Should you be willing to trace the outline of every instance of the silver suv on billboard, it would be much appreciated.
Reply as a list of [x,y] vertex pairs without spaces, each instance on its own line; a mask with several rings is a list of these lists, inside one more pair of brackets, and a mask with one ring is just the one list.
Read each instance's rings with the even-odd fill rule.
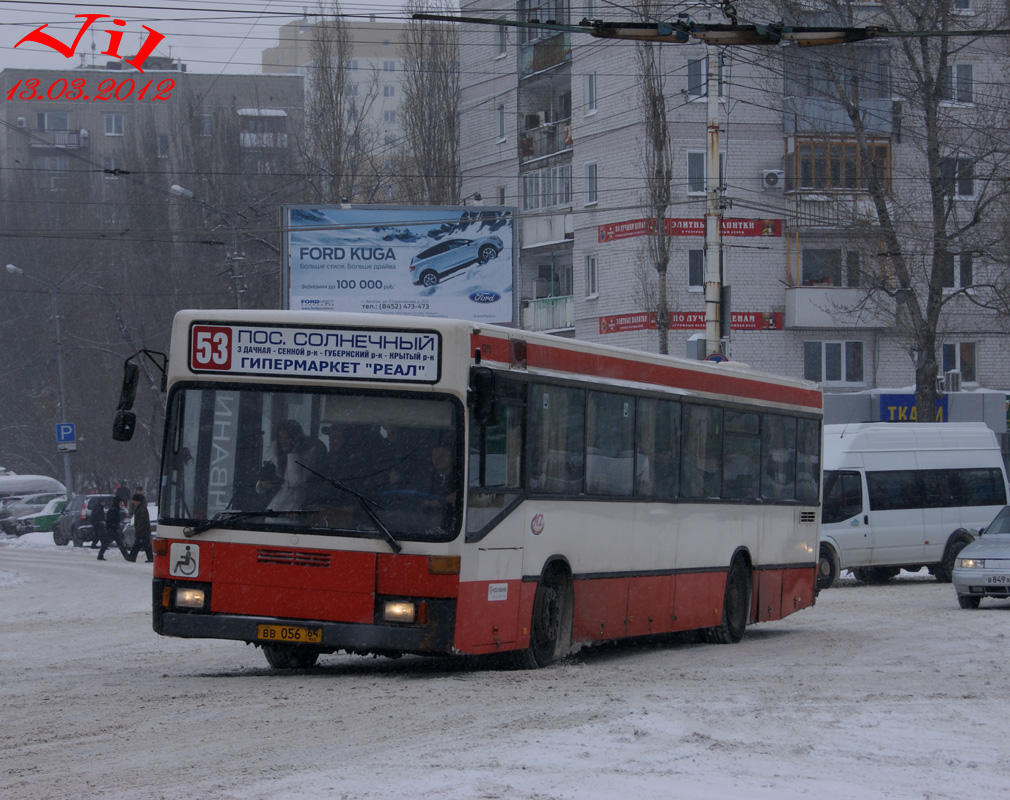
[[444,278],[475,263],[483,264],[498,256],[503,249],[503,242],[498,236],[488,236],[476,239],[446,239],[418,253],[412,259],[409,268],[413,284],[428,287],[437,285]]

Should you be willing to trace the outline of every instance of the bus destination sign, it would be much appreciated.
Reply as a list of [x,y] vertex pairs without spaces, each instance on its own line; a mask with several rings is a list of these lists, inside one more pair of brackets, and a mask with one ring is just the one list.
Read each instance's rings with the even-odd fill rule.
[[438,332],[418,330],[323,328],[245,324],[217,324],[209,323],[193,323],[190,334],[189,365],[192,372],[377,381],[436,383],[440,375],[441,342]]

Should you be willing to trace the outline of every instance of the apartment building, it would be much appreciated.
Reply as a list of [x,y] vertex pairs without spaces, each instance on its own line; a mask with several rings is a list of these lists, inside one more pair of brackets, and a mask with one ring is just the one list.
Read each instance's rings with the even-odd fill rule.
[[[379,165],[384,157],[394,159],[402,132],[400,105],[403,97],[401,64],[403,35],[406,27],[403,23],[380,20],[373,14],[367,19],[346,21],[351,43],[350,74],[347,89],[352,96],[363,98],[370,90],[376,93],[375,99],[367,108],[367,116],[363,121],[368,128],[376,130],[375,144]],[[282,26],[278,33],[279,46],[262,51],[262,70],[265,75],[294,74],[303,75],[311,84],[311,45],[314,24],[309,17]]]
[[[763,370],[817,381],[827,392],[865,394],[914,385],[915,375],[889,255],[877,228],[877,210],[867,189],[871,171],[893,187],[887,210],[898,216],[917,264],[929,255],[915,243],[928,240],[929,197],[922,190],[921,137],[890,68],[890,41],[880,39],[858,50],[861,102],[874,154],[874,166],[861,163],[852,126],[843,109],[810,89],[826,77],[796,49],[721,48],[717,78],[722,217],[721,284],[727,291],[731,333],[722,348],[730,358]],[[629,41],[594,39],[584,34],[469,23],[461,29],[463,195],[475,192],[519,208],[521,326],[655,352],[660,344],[651,311],[655,286],[643,244],[649,234],[643,176],[644,128],[636,45]],[[704,334],[706,171],[709,55],[707,45],[693,42],[659,46],[675,169],[666,232],[674,241],[668,276],[671,317],[668,352],[684,356]],[[957,250],[953,241],[941,278],[948,302],[938,329],[935,356],[949,378],[944,390],[1010,389],[1010,364],[1002,356],[1007,340],[1002,317],[975,304],[968,288],[991,280],[1002,268],[998,254],[985,245]],[[971,114],[979,97],[999,84],[998,49],[966,42],[949,64],[942,106],[945,115]],[[971,155],[948,146],[941,164],[957,219],[965,220],[982,193]],[[564,0],[520,0],[509,19],[576,22],[584,17],[618,19],[617,7],[572,6]],[[501,19],[500,5],[480,0],[462,5],[467,16]],[[954,12],[974,16],[979,0],[956,0]],[[702,11],[694,17],[697,22],[725,23],[724,17]],[[978,7],[978,25],[987,19]]]
[[76,174],[100,174],[110,181],[127,172],[150,171],[154,163],[169,177],[174,167],[190,169],[214,150],[231,147],[242,170],[263,173],[278,172],[296,150],[305,111],[301,76],[216,75],[192,73],[170,58],[149,57],[142,74],[120,61],[110,61],[103,67],[85,67],[69,70],[5,69],[0,74],[0,155],[6,163],[25,167],[36,189],[66,190]]

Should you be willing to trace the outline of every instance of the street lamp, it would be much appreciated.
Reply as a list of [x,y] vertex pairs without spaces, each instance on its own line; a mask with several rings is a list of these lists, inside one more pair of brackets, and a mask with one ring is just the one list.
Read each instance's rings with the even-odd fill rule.
[[235,227],[226,213],[221,209],[196,197],[192,191],[178,184],[172,184],[169,188],[169,193],[173,195],[196,203],[217,213],[221,216],[224,226],[228,228],[231,234],[232,241],[230,250],[226,254],[228,265],[227,269],[232,285],[236,308],[241,308],[241,294],[246,290],[242,283],[244,276],[236,272],[236,263],[244,258],[238,252],[237,234]]
[[[58,297],[60,289],[59,285],[50,283],[35,277],[13,264],[6,264],[7,273],[23,276],[43,286],[51,293],[54,323],[55,321],[57,354],[59,419],[62,423],[67,421],[64,386],[63,350],[60,327],[60,321]],[[70,462],[70,452],[65,449],[63,453],[66,490],[69,494],[73,492],[73,486]]]

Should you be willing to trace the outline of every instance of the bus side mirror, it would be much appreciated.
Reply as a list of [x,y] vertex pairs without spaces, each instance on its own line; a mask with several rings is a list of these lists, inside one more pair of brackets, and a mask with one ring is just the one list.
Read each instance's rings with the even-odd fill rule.
[[495,390],[494,375],[490,369],[482,367],[474,367],[471,371],[471,387],[474,418],[478,425],[483,426],[494,423],[496,414]]
[[117,407],[118,411],[127,411],[133,408],[139,380],[139,368],[137,364],[127,361],[124,365],[124,374],[119,403]]
[[131,441],[136,425],[136,415],[134,411],[119,409],[116,413],[113,428],[113,439],[119,441]]

